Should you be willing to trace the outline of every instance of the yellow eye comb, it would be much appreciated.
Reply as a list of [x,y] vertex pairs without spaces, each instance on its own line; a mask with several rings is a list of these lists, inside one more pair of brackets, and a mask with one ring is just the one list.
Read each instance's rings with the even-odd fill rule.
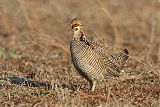
[[76,18],[74,18],[71,22],[71,26],[76,25],[82,25],[80,19]]

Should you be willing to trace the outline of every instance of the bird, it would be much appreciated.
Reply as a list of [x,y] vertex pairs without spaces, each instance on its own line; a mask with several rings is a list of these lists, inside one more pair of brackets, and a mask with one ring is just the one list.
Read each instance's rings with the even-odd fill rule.
[[76,17],[77,18],[72,19],[70,23],[70,29],[73,33],[72,38],[70,42],[70,52],[72,61],[74,66],[76,70],[80,75],[81,76],[88,81],[90,88],[90,89],[93,93],[95,90],[96,85],[97,81],[104,79],[104,77],[110,76],[113,77],[119,77],[121,70],[127,61],[129,57],[129,51],[126,49],[124,49],[116,54],[115,54],[108,52],[107,48],[95,41],[90,41],[92,40],[87,39],[83,29],[83,26],[80,19]]

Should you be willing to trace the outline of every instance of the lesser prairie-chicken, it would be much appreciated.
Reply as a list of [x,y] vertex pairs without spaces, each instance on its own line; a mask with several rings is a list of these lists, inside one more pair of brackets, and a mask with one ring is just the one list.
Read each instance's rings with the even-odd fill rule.
[[98,43],[93,41],[88,40],[84,34],[83,28],[82,24],[80,20],[76,18],[74,18],[71,22],[71,30],[73,31],[73,35],[72,39],[70,43],[70,48],[71,56],[74,66],[80,75],[86,79],[89,83],[91,91],[94,91],[95,89],[96,83],[98,80],[102,80],[105,76],[110,76],[119,77],[119,75],[123,65],[125,64],[128,59],[128,55],[129,53],[127,49],[122,50],[122,52],[120,52],[116,55],[112,55],[114,54],[108,52],[107,48],[106,48],[102,46]]

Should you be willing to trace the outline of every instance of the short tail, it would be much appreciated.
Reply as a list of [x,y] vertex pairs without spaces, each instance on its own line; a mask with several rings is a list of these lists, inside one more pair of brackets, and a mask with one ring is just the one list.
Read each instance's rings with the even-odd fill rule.
[[121,50],[125,53],[122,55],[122,62],[123,60],[126,64],[127,59],[128,61],[129,56],[127,55],[129,55],[129,51],[127,49],[123,49],[125,50]]
[[116,59],[118,63],[122,66],[126,63],[129,57],[128,54],[129,56],[129,51],[127,49],[123,49],[122,52],[119,53]]
[[127,49],[125,49],[123,50],[117,54],[113,56],[112,55],[113,59],[109,61],[112,62],[108,64],[108,73],[112,75],[112,76],[119,77],[119,74],[121,70],[124,66],[124,65],[127,61],[129,57],[129,55],[128,57],[129,53]]

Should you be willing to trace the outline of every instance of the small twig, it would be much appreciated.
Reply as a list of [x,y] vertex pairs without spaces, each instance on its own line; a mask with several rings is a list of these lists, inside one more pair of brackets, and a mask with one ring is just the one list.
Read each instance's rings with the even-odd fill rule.
[[[152,7],[151,20],[151,28],[150,41],[148,48],[147,57],[148,61],[150,58],[150,56],[152,52],[152,46],[154,41],[155,35],[155,23],[156,25],[154,17],[152,14],[154,11],[154,7]],[[154,6],[154,2],[152,2],[153,4]]]
[[[61,40],[56,37],[53,38],[59,42],[59,44],[54,44],[53,43],[55,42],[50,42],[52,43],[52,45],[54,45],[54,46],[62,48],[64,50],[69,54],[69,50],[67,46],[66,48],[66,44]],[[42,36],[46,36],[50,37],[52,36],[48,35],[36,32],[37,31],[30,31],[37,34],[38,34]],[[50,41],[51,39],[42,38],[38,38],[38,39],[42,39],[45,40]]]
[[48,50],[48,49],[34,41],[31,41],[32,43],[37,45],[42,48],[46,50]]

